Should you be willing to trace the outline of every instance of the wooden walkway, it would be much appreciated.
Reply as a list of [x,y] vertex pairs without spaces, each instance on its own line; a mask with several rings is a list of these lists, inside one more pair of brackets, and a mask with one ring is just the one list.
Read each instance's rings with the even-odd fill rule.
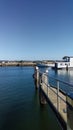
[[[69,130],[73,130],[73,122],[72,124],[73,118],[73,95],[71,96],[67,95],[62,92],[62,90],[60,90],[60,85],[61,85],[60,83],[64,84],[62,85],[67,85],[71,87],[72,91],[73,90],[73,86],[72,85],[62,81],[58,79],[52,78],[54,77],[49,77],[48,74],[47,68],[45,72],[40,72],[37,66],[35,68],[34,78],[35,84],[36,89],[40,88],[39,91],[39,96],[40,102],[41,104],[45,104],[47,100],[47,102],[52,106],[52,108],[54,111],[63,129],[66,130],[66,129]],[[53,87],[51,83],[50,85],[49,79],[51,78],[56,81],[56,86]]]
[[[66,96],[62,92],[59,91],[58,96],[57,96],[57,89],[50,86],[47,87],[47,85],[45,85],[45,83],[43,83],[41,84],[41,87],[43,91],[47,97],[53,105],[55,108],[59,113],[64,120],[67,123],[67,106],[66,106]],[[62,97],[60,98],[60,97]],[[62,99],[64,99],[62,100]],[[63,100],[65,100],[63,101]],[[64,102],[65,101],[65,102]]]

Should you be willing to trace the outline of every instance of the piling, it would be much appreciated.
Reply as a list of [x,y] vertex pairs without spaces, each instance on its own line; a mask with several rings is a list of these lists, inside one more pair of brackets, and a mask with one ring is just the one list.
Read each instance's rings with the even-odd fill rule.
[[68,66],[67,64],[66,69],[68,72]]
[[34,70],[34,76],[33,74],[35,86],[36,89],[40,88],[39,87],[39,68],[36,66]]
[[[43,92],[45,86],[48,85],[48,81],[47,72],[46,73],[42,73],[40,76],[40,82],[39,95],[40,99],[39,97],[40,100],[40,103],[44,105],[44,104],[48,104],[47,103],[45,96]],[[42,82],[43,81],[45,82]]]
[[39,97],[40,103],[41,105],[45,105],[47,102],[43,92],[40,86],[39,91]]

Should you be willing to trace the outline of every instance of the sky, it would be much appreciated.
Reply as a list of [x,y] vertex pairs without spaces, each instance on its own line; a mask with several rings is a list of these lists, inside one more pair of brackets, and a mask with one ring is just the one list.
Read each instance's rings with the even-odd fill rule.
[[0,0],[0,60],[56,60],[54,59],[58,60],[62,58],[64,56],[73,56],[73,0]]

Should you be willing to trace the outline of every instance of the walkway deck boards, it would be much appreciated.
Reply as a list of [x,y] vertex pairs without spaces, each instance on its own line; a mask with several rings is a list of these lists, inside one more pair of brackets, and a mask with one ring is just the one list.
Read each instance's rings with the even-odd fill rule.
[[[52,86],[50,90],[50,87],[47,87],[43,82],[42,89],[48,98],[49,99],[56,109],[56,110],[58,110],[58,111],[66,123],[67,123],[67,106],[66,106],[66,103],[61,98],[59,98],[59,110],[57,109],[57,95],[52,90],[54,90],[57,93],[57,89],[54,88]],[[64,94],[59,91],[59,96],[62,97],[66,101],[66,96]],[[51,90],[51,89],[53,89]]]

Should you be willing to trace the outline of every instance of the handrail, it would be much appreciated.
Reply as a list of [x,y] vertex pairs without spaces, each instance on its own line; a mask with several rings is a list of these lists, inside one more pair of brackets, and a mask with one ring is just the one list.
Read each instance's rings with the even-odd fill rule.
[[[57,95],[57,91],[56,93],[52,88],[54,87],[51,88],[51,85],[50,88],[48,83],[48,85],[43,81],[44,84],[48,87]],[[66,103],[66,102],[62,97],[58,95],[59,98]],[[57,89],[57,88],[56,87],[56,89]]]
[[73,85],[69,83],[64,81],[57,78],[55,78],[51,76],[48,77],[51,78],[62,83],[70,86],[73,87]]
[[[61,80],[57,78],[52,77],[54,76],[50,76],[48,75],[50,74],[46,73],[46,69],[45,72],[42,72],[39,68],[38,70],[40,74],[44,74],[43,73],[46,75],[50,77],[48,78],[51,78],[62,83],[70,86],[73,87],[73,84],[71,84],[62,80]],[[48,70],[48,69],[47,68],[47,70]]]
[[[69,85],[72,87],[73,87],[73,84],[71,84],[62,80],[61,80],[57,78],[52,77],[54,76],[49,76],[48,73],[47,75],[45,71],[44,73],[47,77],[48,75],[50,79],[51,78],[64,84]],[[39,73],[43,74],[43,72],[39,71]]]

